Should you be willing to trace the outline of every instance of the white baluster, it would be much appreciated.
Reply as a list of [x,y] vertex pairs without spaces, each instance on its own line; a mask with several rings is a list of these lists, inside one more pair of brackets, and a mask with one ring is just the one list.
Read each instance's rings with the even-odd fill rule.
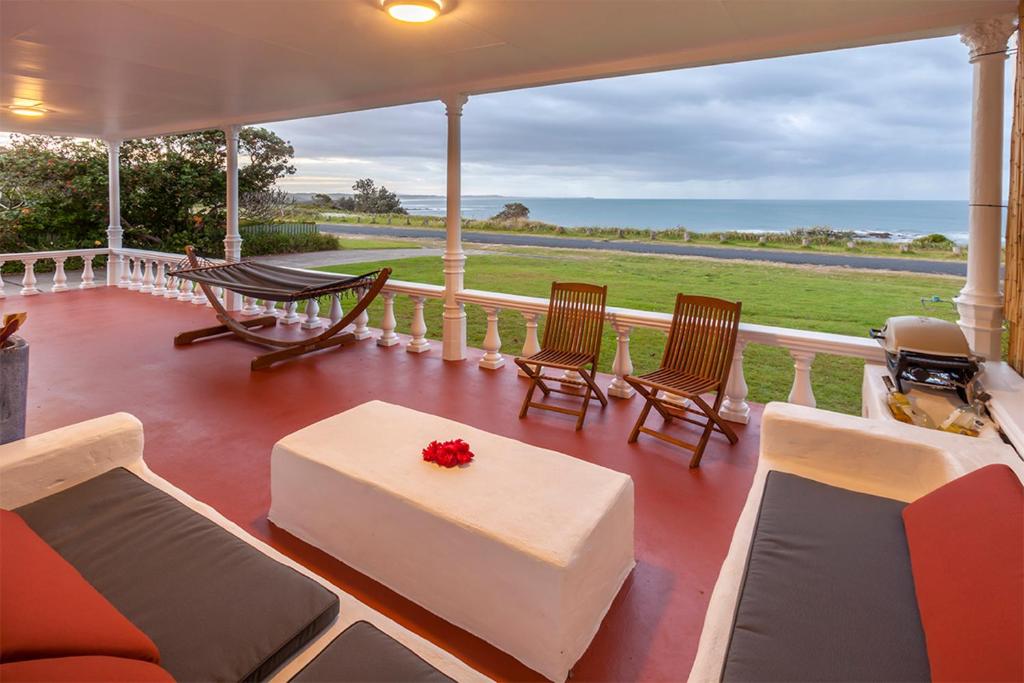
[[166,277],[166,264],[162,259],[155,262],[157,263],[156,272],[151,293],[154,296],[158,296],[162,297],[166,291],[167,278]]
[[[120,264],[120,275],[117,287],[122,288],[129,288],[131,283],[132,274],[131,271],[131,261],[129,257],[122,254],[117,255],[110,258],[116,258]],[[108,268],[110,265],[108,261]]]
[[53,292],[62,292],[68,290],[65,268],[66,257],[54,257],[55,267],[55,271],[53,283],[51,290]]
[[141,293],[152,293],[154,288],[154,275],[152,266],[153,262],[149,258],[143,259],[143,272],[142,283],[138,290]]
[[195,282],[192,291],[192,295],[190,300],[193,305],[206,305],[208,302],[207,297],[205,292],[199,284]]
[[629,399],[636,393],[633,387],[626,382],[624,377],[633,373],[633,364],[631,359],[629,343],[632,327],[625,325],[612,325],[616,333],[617,344],[612,366],[614,376],[608,385],[607,394],[615,397]]
[[280,317],[281,313],[277,307],[275,302],[268,300],[263,300],[263,313],[265,316],[272,315]]
[[[522,312],[525,322],[526,331],[523,348],[522,347],[521,357],[529,357],[540,351],[540,346],[538,338],[538,326],[539,314],[532,312]],[[525,377],[529,376],[520,368],[517,375]]]
[[241,310],[241,314],[247,316],[253,316],[261,314],[262,308],[257,303],[256,299],[252,297],[242,297],[243,306]]
[[380,346],[389,347],[400,342],[395,330],[397,324],[394,313],[394,302],[395,294],[392,292],[382,292],[381,294],[384,304],[384,314],[381,325],[382,332],[376,343]]
[[4,261],[0,261],[0,300],[6,299],[5,288],[5,283],[3,279],[3,275],[2,271],[5,263]]
[[192,299],[192,295],[193,283],[189,280],[182,278],[179,281],[177,300],[184,302],[190,302]]
[[181,278],[168,274],[168,279],[163,297],[170,299],[176,299],[179,295],[181,283]]
[[794,361],[794,382],[788,397],[788,402],[811,407],[816,407],[816,402],[811,383],[811,367],[815,354],[811,352],[795,350],[790,349],[790,354]]
[[746,397],[748,393],[748,387],[744,376],[743,359],[745,348],[747,343],[743,341],[737,341],[733,357],[728,381],[725,388],[725,397],[721,406],[720,415],[726,420],[738,423],[745,424],[749,423],[750,408],[746,401]]
[[488,369],[497,369],[505,366],[505,360],[500,353],[501,343],[498,324],[500,309],[495,307],[483,307],[487,317],[487,327],[485,337],[483,343],[484,355],[479,362],[480,367]]
[[[368,326],[369,318],[368,308],[364,308],[356,318],[353,333],[355,340],[361,340],[366,339],[372,336],[372,333]],[[366,294],[367,289],[361,288],[357,292],[357,296],[360,301]]]
[[307,301],[305,309],[306,319],[301,325],[301,329],[317,329],[323,326],[323,322],[319,319],[319,302],[315,297]]
[[285,324],[294,324],[300,321],[300,317],[297,313],[297,301],[286,302],[284,309],[286,314],[281,318],[281,322]]
[[407,352],[418,353],[427,352],[430,348],[430,343],[425,337],[427,331],[427,327],[424,314],[425,297],[419,296],[410,296],[414,308],[411,326],[411,332],[412,338],[406,347]]
[[143,266],[141,258],[133,258],[132,261],[133,266],[132,268],[131,281],[128,288],[131,290],[138,290],[142,287],[143,279]]
[[93,288],[96,286],[93,268],[93,261],[94,257],[90,256],[83,256],[83,270],[79,289],[86,289]]
[[341,304],[340,293],[335,293],[331,295],[331,304],[329,314],[330,321],[332,326],[340,321],[344,316],[344,312]]
[[22,280],[22,288],[20,292],[21,296],[30,296],[40,294],[40,290],[36,288],[36,278],[34,270],[36,259],[23,259],[22,262],[24,265],[24,272]]

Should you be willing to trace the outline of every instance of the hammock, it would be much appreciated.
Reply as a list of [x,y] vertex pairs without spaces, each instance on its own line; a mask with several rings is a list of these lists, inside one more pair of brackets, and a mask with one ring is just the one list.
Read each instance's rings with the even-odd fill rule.
[[[392,271],[388,268],[354,277],[302,271],[249,261],[233,263],[213,264],[196,256],[192,247],[186,247],[187,260],[170,272],[171,276],[198,283],[215,312],[220,325],[179,333],[174,340],[175,346],[188,345],[201,339],[231,333],[247,341],[279,349],[255,357],[251,363],[251,370],[266,368],[277,362],[326,348],[343,346],[355,341],[355,334],[345,331],[367,308],[383,288]],[[280,334],[258,334],[255,329],[277,327],[278,316],[270,314],[248,319],[239,319],[227,311],[214,289],[219,288],[245,296],[266,301],[292,303],[304,300],[314,300],[323,296],[350,293],[358,297],[354,305],[340,319],[332,320],[325,330],[296,340],[294,332],[284,336]]]
[[215,265],[202,264],[194,268],[185,262],[176,269],[170,272],[171,276],[215,287],[220,287],[247,297],[276,302],[295,302],[342,292],[347,292],[370,285],[381,274],[379,270],[357,276],[339,276],[326,273],[317,273],[297,270],[285,267],[248,261]]

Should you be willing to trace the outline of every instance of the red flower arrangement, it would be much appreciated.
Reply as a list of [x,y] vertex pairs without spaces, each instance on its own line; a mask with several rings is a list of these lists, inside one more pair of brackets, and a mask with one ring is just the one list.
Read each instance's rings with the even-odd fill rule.
[[424,461],[431,462],[443,467],[450,468],[469,463],[473,459],[474,455],[467,443],[460,438],[443,442],[433,441],[421,451]]

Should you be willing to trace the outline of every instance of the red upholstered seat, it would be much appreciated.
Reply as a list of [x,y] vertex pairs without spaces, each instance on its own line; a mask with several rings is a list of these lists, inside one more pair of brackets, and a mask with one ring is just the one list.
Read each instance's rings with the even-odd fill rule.
[[44,659],[38,659],[0,664],[0,680],[4,683],[173,683],[173,678],[164,670],[155,664],[135,659],[101,656],[79,656]]
[[934,681],[1024,681],[1024,490],[1015,473],[1005,465],[989,465],[956,480],[906,506],[903,513],[917,598],[932,676]]
[[0,648],[0,662],[84,655],[103,655],[155,662],[159,662],[159,653],[153,642],[113,606],[66,561],[37,535],[16,513],[0,509]]

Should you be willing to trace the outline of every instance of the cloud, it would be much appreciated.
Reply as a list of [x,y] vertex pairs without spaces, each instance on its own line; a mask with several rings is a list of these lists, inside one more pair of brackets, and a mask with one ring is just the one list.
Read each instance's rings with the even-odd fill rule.
[[[463,115],[463,189],[466,194],[552,196],[763,198],[962,198],[966,196],[970,130],[971,74],[966,48],[954,37],[570,84],[472,97]],[[269,126],[295,145],[299,174],[283,183],[290,190],[346,191],[357,177],[371,177],[402,193],[444,193],[445,115],[441,102],[432,103],[280,123]]]

